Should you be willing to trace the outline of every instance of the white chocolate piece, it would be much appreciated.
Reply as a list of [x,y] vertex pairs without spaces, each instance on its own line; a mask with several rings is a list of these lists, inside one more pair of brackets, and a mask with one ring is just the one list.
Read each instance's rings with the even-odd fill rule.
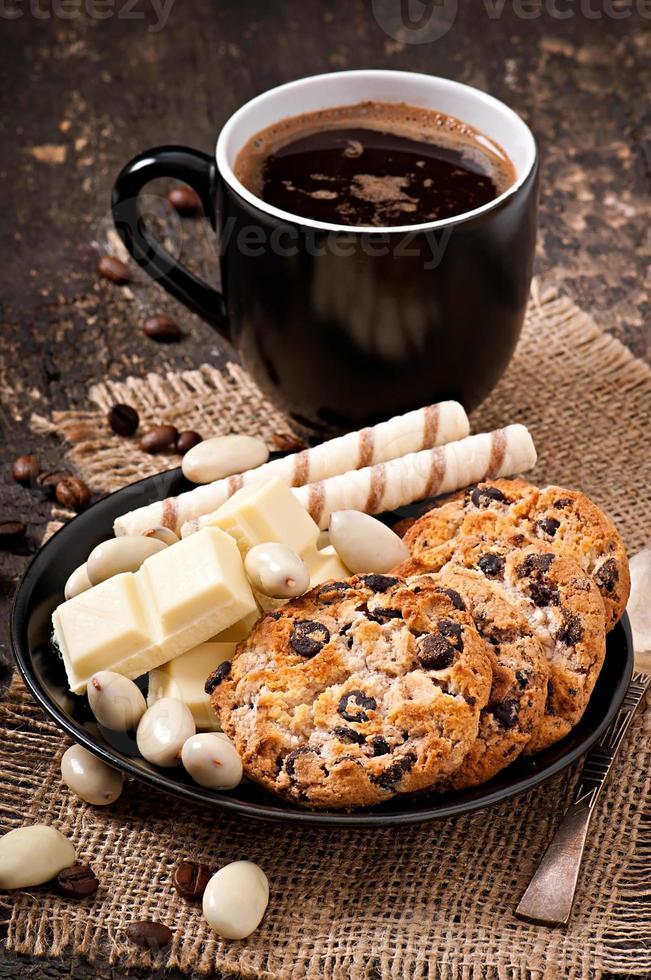
[[269,451],[265,443],[260,439],[245,435],[228,435],[204,440],[189,450],[184,456],[182,462],[182,472],[187,479],[198,484],[208,484],[258,467],[268,461]]
[[627,608],[633,635],[636,669],[651,672],[651,547],[647,547],[634,555],[630,561],[631,584],[630,595]]
[[269,885],[267,877],[259,866],[250,861],[238,861],[227,865],[219,870],[209,881],[203,896],[203,914],[210,928],[220,936],[227,939],[243,939],[250,935],[259,925],[267,908],[269,897]]
[[181,757],[183,766],[195,782],[204,787],[216,790],[230,790],[241,782],[243,771],[242,762],[233,744],[224,733],[203,733],[191,737],[184,743]]
[[410,556],[408,549],[402,540],[389,528],[380,521],[366,514],[351,510],[334,511],[330,519],[330,535],[332,543],[339,556],[353,573],[386,573]]
[[152,706],[155,702],[165,698],[172,698],[183,702],[191,712],[197,729],[210,730],[219,730],[220,726],[217,716],[204,689],[206,679],[223,661],[232,659],[238,642],[213,642],[201,644],[149,673],[148,705]]
[[266,596],[289,599],[302,595],[309,588],[310,578],[307,566],[300,556],[283,544],[276,542],[263,543],[250,549],[245,558],[245,570],[253,587]]
[[71,745],[61,758],[61,774],[64,782],[74,794],[82,800],[93,805],[104,806],[115,802],[123,792],[123,774],[105,763],[80,745]]
[[164,768],[171,768],[180,764],[183,744],[196,733],[196,727],[190,710],[182,701],[172,698],[162,698],[147,709],[138,726],[136,737],[138,749],[143,757],[152,764]]
[[260,611],[256,608],[253,612],[245,616],[229,627],[211,639],[215,642],[238,642],[247,638],[260,616]]
[[147,558],[138,572],[116,575],[59,606],[53,613],[55,637],[62,654],[70,688],[75,693],[83,693],[91,675],[100,670],[111,670],[130,678],[138,677],[218,634],[257,610],[236,544],[230,536],[216,528],[206,528],[203,532]]
[[533,468],[537,459],[535,447],[528,431],[523,425],[515,424],[493,432],[475,435],[440,447],[408,455],[371,467],[347,473],[313,484],[291,489],[293,493],[320,527],[327,528],[332,512],[349,509],[375,514],[409,504],[427,497],[448,493],[486,479],[515,475]]
[[86,563],[88,577],[92,585],[97,585],[109,578],[125,572],[136,572],[146,559],[165,548],[165,544],[155,538],[149,538],[138,534],[117,539],[110,539],[98,545],[90,554]]
[[114,731],[128,731],[136,727],[146,708],[145,697],[133,681],[113,671],[97,671],[89,680],[87,686],[87,695],[91,711],[100,725]]
[[307,555],[305,560],[310,574],[310,589],[331,579],[341,580],[349,577],[352,573],[341,560],[334,547],[331,545],[326,548]]
[[[271,542],[279,542],[300,555],[315,548],[320,530],[282,480],[273,479],[262,485],[242,488],[215,512],[202,520],[202,526],[219,527],[235,539],[243,556],[254,546]],[[183,537],[187,537],[185,526],[182,531]],[[197,528],[187,528],[191,532]]]
[[51,881],[61,871],[74,865],[76,860],[75,848],[69,840],[53,827],[40,824],[36,824],[12,830],[0,837],[0,890],[8,890],[32,887]]
[[87,565],[84,563],[76,568],[71,574],[66,582],[64,589],[64,596],[66,600],[71,598],[92,587],[87,571]]
[[216,510],[238,490],[244,486],[264,483],[275,477],[291,487],[302,486],[355,469],[359,469],[465,437],[469,430],[468,419],[462,406],[453,400],[410,412],[374,426],[336,438],[304,451],[271,461],[251,470],[192,490],[183,494],[139,508],[116,519],[114,526],[116,535],[134,534],[156,525],[164,525],[178,533],[184,524]]
[[142,536],[149,538],[153,538],[160,541],[167,546],[178,543],[180,537],[167,527],[159,526],[155,526],[153,527],[141,532]]

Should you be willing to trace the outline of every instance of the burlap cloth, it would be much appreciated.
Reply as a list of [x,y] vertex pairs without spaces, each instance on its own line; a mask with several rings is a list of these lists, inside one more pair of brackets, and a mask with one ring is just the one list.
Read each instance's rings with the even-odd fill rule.
[[[74,840],[80,860],[90,863],[103,882],[95,899],[78,905],[39,889],[3,899],[11,913],[7,940],[10,950],[40,955],[104,956],[121,965],[173,966],[197,974],[219,972],[254,978],[587,978],[612,973],[651,976],[650,802],[651,764],[651,710],[639,713],[594,818],[572,921],[566,930],[536,927],[517,921],[512,912],[567,802],[576,776],[576,767],[537,789],[486,812],[416,827],[381,831],[331,831],[259,823],[188,805],[130,781],[119,804],[104,810],[82,805],[60,783],[59,758],[66,743],[16,682],[0,708],[0,825],[3,830],[34,821],[51,822]],[[650,485],[651,371],[564,298],[534,293],[523,338],[506,377],[472,419],[474,431],[509,422],[524,421],[533,433],[541,457],[534,478],[583,488],[612,515],[632,550],[651,539]],[[70,459],[96,489],[109,489],[159,468],[161,460],[124,451],[124,443],[109,435],[102,417],[110,402],[124,399],[138,408],[145,421],[169,421],[206,432],[253,431],[267,436],[287,428],[238,367],[230,366],[223,375],[204,365],[198,371],[99,384],[89,392],[92,410],[33,420],[36,427],[53,426],[71,441]],[[261,863],[271,882],[270,904],[261,928],[245,942],[223,942],[209,932],[198,909],[179,900],[171,886],[173,867],[183,856],[199,859],[214,867],[244,857]],[[152,917],[174,929],[173,945],[155,958],[126,944],[124,930],[130,920]]]

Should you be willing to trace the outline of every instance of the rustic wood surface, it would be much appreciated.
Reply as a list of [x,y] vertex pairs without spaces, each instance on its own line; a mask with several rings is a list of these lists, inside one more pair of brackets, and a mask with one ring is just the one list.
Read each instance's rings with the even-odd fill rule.
[[[159,369],[163,363],[178,369],[223,356],[223,346],[214,333],[160,292],[159,311],[178,315],[188,334],[180,345],[162,347],[143,336],[134,305],[124,290],[97,278],[95,243],[106,235],[110,186],[119,166],[141,149],[161,143],[185,143],[209,151],[221,124],[238,105],[266,88],[297,76],[351,67],[389,67],[444,75],[487,89],[520,112],[538,135],[544,162],[537,275],[558,286],[640,356],[651,362],[648,340],[649,293],[644,274],[649,262],[650,172],[648,93],[651,89],[651,11],[641,3],[461,3],[447,34],[434,41],[419,43],[398,26],[400,3],[303,0],[263,2],[176,0],[163,27],[150,0],[102,5],[11,0],[0,11],[3,56],[0,60],[2,215],[0,382],[2,409],[0,519],[21,519],[30,526],[27,541],[0,555],[0,686],[10,675],[8,612],[13,590],[48,521],[51,504],[10,480],[10,461],[21,452],[37,451],[47,469],[61,465],[61,448],[54,438],[33,436],[28,426],[30,412],[86,405],[87,384],[97,379]],[[0,978],[123,977],[121,969],[75,962],[21,960],[0,950]],[[204,233],[196,221],[182,233]]]

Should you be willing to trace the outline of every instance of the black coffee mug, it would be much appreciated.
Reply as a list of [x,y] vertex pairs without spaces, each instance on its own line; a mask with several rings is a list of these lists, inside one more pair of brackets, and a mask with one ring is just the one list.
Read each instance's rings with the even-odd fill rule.
[[[210,323],[236,347],[247,370],[273,402],[313,435],[347,431],[444,398],[457,398],[470,410],[489,393],[509,363],[521,330],[532,276],[537,210],[538,158],[533,133],[510,108],[487,94],[454,81],[412,73],[364,70],[340,72],[301,79],[271,90],[246,103],[227,121],[218,139],[215,157],[184,147],[159,147],[140,155],[126,166],[115,182],[112,205],[116,227],[133,258],[169,292]],[[233,166],[238,151],[255,133],[290,115],[364,101],[401,102],[438,110],[469,123],[502,147],[515,167],[515,183],[494,200],[466,214],[421,225],[367,229],[326,223],[285,213],[254,196],[234,177]],[[202,281],[167,253],[143,225],[137,195],[147,182],[161,176],[185,181],[196,190],[220,240],[222,292]]]

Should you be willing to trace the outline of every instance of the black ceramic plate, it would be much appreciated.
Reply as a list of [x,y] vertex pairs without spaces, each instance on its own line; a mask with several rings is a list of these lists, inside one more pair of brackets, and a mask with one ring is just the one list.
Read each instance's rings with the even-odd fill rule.
[[411,799],[399,796],[379,807],[350,813],[304,811],[246,781],[230,792],[212,792],[193,783],[181,769],[159,771],[137,755],[133,737],[101,730],[91,715],[86,699],[69,694],[63,664],[49,644],[51,612],[62,599],[65,581],[74,568],[83,563],[94,546],[111,535],[113,520],[120,514],[190,487],[177,469],[137,482],[99,501],[56,533],[34,558],[20,584],[14,602],[11,625],[13,647],[18,666],[30,690],[45,710],[73,739],[122,771],[173,795],[223,807],[254,818],[340,826],[410,824],[484,808],[537,785],[575,761],[595,742],[614,716],[623,699],[632,672],[633,650],[629,625],[626,618],[609,634],[606,661],[590,702],[581,722],[565,739],[535,757],[519,759],[491,781],[480,787],[444,795],[424,794]]

